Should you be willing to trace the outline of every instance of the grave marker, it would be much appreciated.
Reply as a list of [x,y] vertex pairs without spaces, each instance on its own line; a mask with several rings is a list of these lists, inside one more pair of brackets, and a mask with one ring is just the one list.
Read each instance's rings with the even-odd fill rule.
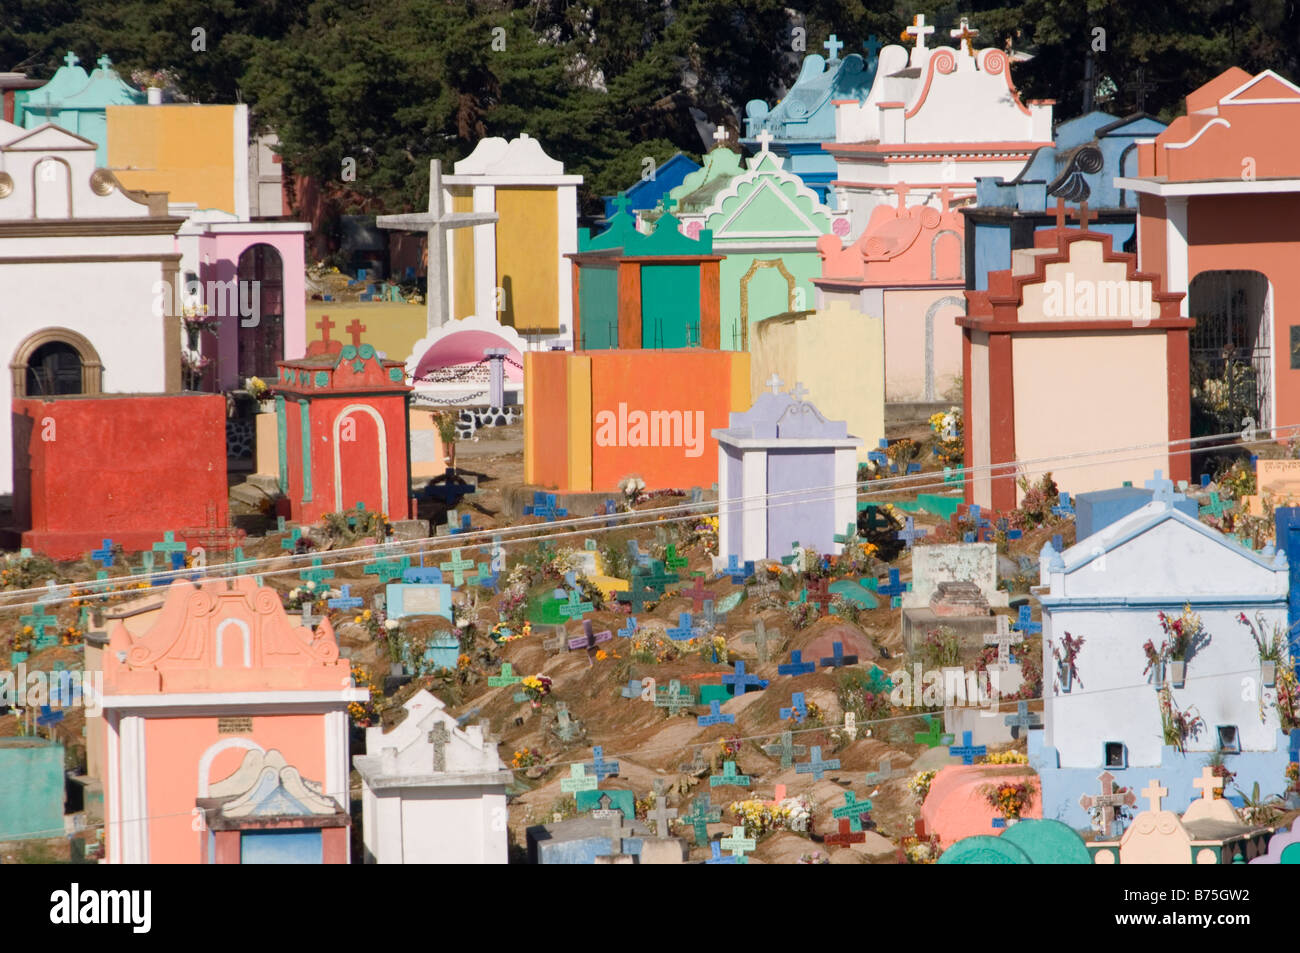
[[972,731],[963,731],[962,745],[949,745],[949,753],[953,756],[960,757],[964,765],[973,765],[974,757],[986,755],[987,747],[983,745],[972,745]]
[[840,642],[833,642],[833,653],[831,657],[822,658],[820,663],[822,667],[829,667],[838,668],[857,664],[859,658],[855,655],[845,655],[843,651],[843,644]]
[[1004,723],[1011,728],[1013,738],[1019,738],[1030,728],[1039,727],[1042,723],[1039,714],[1028,712],[1028,703],[1020,700],[1017,705],[1017,714],[1005,716]]
[[512,664],[508,662],[503,662],[499,674],[488,678],[488,685],[491,687],[502,687],[517,684],[522,681],[522,677],[514,674]]
[[861,818],[872,810],[873,804],[868,798],[860,802],[852,790],[844,792],[845,806],[832,810],[832,817],[838,819],[848,819],[851,831],[858,832],[862,830]]
[[1137,798],[1132,790],[1117,792],[1114,787],[1114,776],[1107,770],[1097,776],[1100,783],[1100,795],[1080,795],[1079,804],[1085,810],[1090,811],[1095,808],[1099,809],[1097,817],[1093,819],[1093,827],[1104,837],[1110,837],[1116,817],[1116,808],[1122,806],[1135,806]]
[[769,657],[768,643],[780,639],[780,630],[768,632],[762,619],[756,620],[754,629],[742,636],[742,642],[753,644],[756,646],[757,657],[760,664],[767,664]]
[[693,800],[691,810],[683,817],[691,826],[694,834],[696,846],[702,846],[709,841],[707,826],[709,822],[719,822],[721,818],[721,807],[712,805],[708,795],[700,795]]
[[750,788],[751,780],[749,776],[737,774],[736,765],[733,760],[724,762],[722,775],[714,775],[710,777],[710,787],[730,785]]
[[787,720],[793,717],[798,723],[802,723],[806,717],[807,711],[804,692],[792,693],[791,703],[790,707],[780,709],[779,713],[782,720]]
[[358,608],[364,603],[361,598],[351,596],[350,585],[344,584],[340,590],[340,595],[327,601],[328,608],[345,610]]
[[994,632],[986,633],[983,637],[984,645],[996,645],[998,651],[997,664],[1000,669],[1004,670],[1008,669],[1012,661],[1010,651],[1012,646],[1019,643],[1023,639],[1012,634],[1009,627],[1010,620],[1005,616],[999,614],[996,618],[996,628]]
[[760,690],[767,687],[768,681],[746,672],[745,663],[742,659],[737,661],[733,672],[722,676],[721,681],[723,685],[730,685],[733,689],[733,695],[737,697],[744,695],[748,687],[752,686]]
[[810,673],[814,671],[816,666],[811,662],[803,662],[800,650],[792,650],[789,662],[778,666],[778,674],[795,676]]
[[661,794],[656,794],[656,806],[655,810],[647,814],[647,818],[655,823],[658,838],[667,840],[671,835],[670,821],[677,817],[678,813],[676,809],[667,808],[667,799]]
[[927,748],[950,745],[954,739],[953,734],[940,732],[938,718],[928,714],[925,719],[927,732],[918,732],[914,734],[914,743],[925,744]]
[[720,702],[715,699],[709,703],[710,707],[710,714],[697,717],[697,723],[699,727],[711,727],[718,724],[735,724],[735,714],[720,713]]
[[620,769],[618,761],[605,761],[603,757],[603,746],[594,746],[593,751],[593,761],[585,765],[601,782],[608,777],[618,775]]
[[728,564],[723,570],[723,575],[729,576],[732,583],[736,585],[741,585],[754,574],[754,560],[747,560],[741,565],[736,554],[732,553],[728,558]]
[[1019,614],[1017,619],[1011,623],[1011,629],[1021,632],[1027,635],[1031,635],[1041,633],[1042,629],[1042,624],[1038,622],[1033,622],[1031,610],[1028,605],[1021,605],[1019,608]]
[[703,587],[702,579],[696,577],[693,587],[689,589],[678,589],[678,595],[686,596],[692,600],[693,608],[694,612],[700,612],[706,601],[712,602],[713,593]]
[[587,775],[582,764],[571,764],[570,769],[570,776],[561,781],[561,790],[567,793],[576,793],[580,791],[586,791],[595,790],[598,785],[596,778]]
[[668,708],[670,715],[675,715],[694,705],[694,695],[688,688],[683,687],[679,680],[674,679],[669,682],[668,688],[656,688],[654,706]]
[[795,765],[796,774],[811,773],[815,780],[822,780],[825,770],[841,768],[839,759],[822,759],[820,746],[812,746],[809,761]]
[[793,758],[796,754],[801,755],[807,752],[807,746],[794,744],[792,740],[793,736],[792,731],[785,731],[781,733],[779,743],[763,745],[762,750],[771,756],[779,756],[781,768],[789,768],[793,763]]
[[745,831],[744,826],[735,826],[732,830],[732,836],[720,839],[719,845],[722,849],[730,851],[737,863],[747,863],[747,859],[744,855],[748,851],[753,851],[756,847],[756,839],[744,837]]

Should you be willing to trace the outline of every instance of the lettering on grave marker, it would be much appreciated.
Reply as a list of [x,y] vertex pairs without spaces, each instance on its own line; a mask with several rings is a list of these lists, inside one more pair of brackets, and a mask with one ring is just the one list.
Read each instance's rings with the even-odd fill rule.
[[218,718],[218,734],[249,734],[253,732],[252,717],[236,716]]

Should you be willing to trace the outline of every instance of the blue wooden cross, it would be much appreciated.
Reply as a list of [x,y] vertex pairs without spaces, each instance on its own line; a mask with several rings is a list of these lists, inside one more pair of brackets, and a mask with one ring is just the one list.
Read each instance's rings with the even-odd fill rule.
[[795,769],[797,774],[811,773],[815,780],[821,780],[826,770],[840,768],[840,759],[821,759],[821,746],[811,746],[809,761],[796,764]]
[[364,603],[361,598],[351,596],[350,585],[346,584],[341,587],[341,592],[340,596],[327,600],[327,607],[334,609],[354,609],[359,607]]
[[414,584],[439,584],[443,582],[443,575],[440,569],[429,566],[413,566],[404,570],[401,577],[403,583]]
[[1068,493],[1061,491],[1059,494],[1058,503],[1051,508],[1051,512],[1058,517],[1071,517],[1076,515]]
[[1011,727],[1013,737],[1021,737],[1027,729],[1041,725],[1041,719],[1037,713],[1029,713],[1027,701],[1019,701],[1017,705],[1017,714],[1004,716],[1004,723]]
[[1005,517],[1000,517],[997,523],[997,528],[999,532],[1003,533],[1007,540],[1017,540],[1023,537],[1023,532],[1019,529],[1011,528],[1008,521]]
[[747,858],[741,855],[732,854],[726,855],[721,854],[722,849],[719,841],[710,842],[711,857],[705,860],[705,865],[716,864],[738,864],[747,863]]
[[[617,503],[612,499],[607,499],[604,504],[604,514],[608,516],[616,515],[617,511]],[[606,520],[604,525],[608,528],[616,525],[616,520]]]
[[175,540],[174,531],[165,531],[163,541],[154,543],[151,548],[154,553],[166,553],[170,557],[171,569],[184,568],[186,544],[182,541]]
[[628,620],[624,626],[616,631],[616,636],[624,638],[633,638],[638,630],[639,626],[636,616],[629,616]]
[[692,614],[688,612],[681,612],[679,616],[679,624],[675,627],[667,627],[666,634],[672,641],[685,641],[696,637],[698,628],[693,625]]
[[102,540],[102,548],[98,550],[92,550],[90,555],[94,559],[98,560],[104,568],[109,568],[113,567],[115,559],[113,548],[114,544],[111,539],[106,538]]
[[732,686],[734,696],[741,696],[745,694],[748,687],[752,686],[761,690],[767,687],[768,681],[746,672],[746,666],[744,660],[736,660],[734,672],[721,676],[722,684]]
[[475,564],[473,560],[462,558],[461,550],[457,548],[452,550],[452,559],[440,563],[440,568],[444,573],[448,572],[452,573],[454,585],[459,588],[464,585],[465,569],[474,568]]
[[793,718],[799,723],[803,722],[807,714],[804,692],[792,693],[790,707],[780,709],[779,713],[781,720],[787,720]]
[[567,516],[567,509],[556,506],[557,498],[556,494],[548,494],[541,492],[534,492],[533,503],[524,507],[524,514],[543,517],[549,522],[553,522],[558,517]]
[[885,438],[881,438],[878,443],[878,449],[874,450],[868,452],[868,460],[880,466],[888,466],[889,461],[887,456],[888,442]]
[[813,662],[803,662],[800,650],[792,650],[790,662],[778,666],[778,674],[783,675],[791,675],[795,676],[810,673],[814,671],[816,667]]
[[1154,471],[1154,479],[1143,482],[1146,488],[1153,490],[1153,501],[1172,503],[1185,498],[1183,494],[1175,492],[1173,481],[1163,478],[1162,471],[1158,469]]
[[1062,534],[1053,534],[1051,542],[1053,549],[1057,552],[1063,552],[1063,538]]
[[877,583],[876,592],[891,598],[891,607],[897,608],[901,603],[901,594],[910,590],[910,584],[901,582],[898,569],[892,567],[888,572],[888,583]]
[[506,567],[505,553],[501,543],[500,534],[494,534],[490,548],[479,547],[481,551],[486,551],[491,557],[491,568],[494,573],[505,571]]
[[477,565],[477,571],[472,581],[476,585],[483,588],[489,589],[495,593],[499,591],[499,572],[490,570],[490,564],[485,562],[479,562]]
[[621,697],[631,699],[639,699],[642,692],[642,679],[629,679],[627,685],[621,689]]
[[722,574],[729,576],[732,584],[741,585],[754,574],[755,565],[753,560],[746,560],[742,565],[736,554],[732,553],[728,558],[728,563]]
[[926,530],[914,528],[914,518],[908,515],[905,519],[905,529],[896,533],[896,538],[903,540],[907,549],[910,550],[916,540],[925,538],[927,534]]
[[580,617],[593,609],[593,602],[579,602],[580,595],[576,590],[569,590],[567,596],[567,603],[559,608],[559,613],[569,619],[576,616]]
[[605,761],[603,755],[603,746],[594,746],[593,751],[593,761],[584,765],[588,774],[594,774],[599,781],[603,781],[606,777],[618,775],[620,770],[618,761]]
[[628,550],[634,566],[642,566],[649,567],[651,558],[650,554],[640,552],[637,539],[631,539],[627,541]]
[[735,714],[720,713],[720,703],[716,698],[710,702],[710,710],[709,715],[697,716],[697,723],[699,727],[709,727],[719,724],[735,724]]
[[1022,632],[1028,635],[1041,633],[1042,629],[1042,624],[1038,622],[1033,622],[1031,616],[1031,608],[1027,605],[1021,605],[1019,609],[1019,615],[1017,619],[1011,623],[1012,630]]
[[61,722],[64,718],[64,711],[53,711],[50,705],[42,705],[40,708],[41,714],[36,720],[38,725],[48,727]]
[[949,755],[960,757],[964,765],[972,765],[974,757],[986,755],[987,747],[983,745],[976,746],[972,744],[972,731],[963,731],[962,745],[949,745]]
[[822,667],[830,667],[839,668],[844,666],[857,664],[858,658],[856,655],[845,655],[843,651],[843,644],[840,642],[833,642],[833,656],[823,658],[819,661]]

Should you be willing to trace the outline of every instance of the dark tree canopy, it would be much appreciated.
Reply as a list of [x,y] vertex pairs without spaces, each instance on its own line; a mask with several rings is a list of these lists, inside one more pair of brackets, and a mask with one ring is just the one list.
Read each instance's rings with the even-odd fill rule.
[[[584,175],[583,208],[598,211],[599,197],[634,182],[647,155],[659,162],[679,150],[698,156],[718,121],[736,130],[748,99],[776,100],[794,79],[804,51],[795,49],[797,29],[804,30],[806,52],[818,52],[833,30],[850,53],[870,34],[892,43],[916,12],[924,12],[941,42],[964,15],[981,31],[976,46],[1010,44],[1034,57],[1013,70],[1025,98],[1055,99],[1058,120],[1081,110],[1090,56],[1098,107],[1123,115],[1143,106],[1166,120],[1179,113],[1185,94],[1233,64],[1252,72],[1269,68],[1296,79],[1300,7],[1294,0],[1097,0],[909,5],[860,0],[802,3],[794,13],[784,0],[671,0],[667,3],[626,0],[499,0],[8,0],[0,28],[0,68],[48,77],[69,48],[87,63],[106,52],[121,69],[169,69],[182,93],[197,102],[248,102],[260,128],[276,130],[288,169],[314,178],[337,211],[401,210],[425,205],[428,158],[460,159],[485,135],[533,134],[569,171]],[[344,158],[355,159],[356,180],[341,180]]]

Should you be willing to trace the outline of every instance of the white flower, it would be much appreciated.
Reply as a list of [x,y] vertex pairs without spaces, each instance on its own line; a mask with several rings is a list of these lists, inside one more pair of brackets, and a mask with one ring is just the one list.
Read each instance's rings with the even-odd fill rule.
[[316,585],[315,581],[310,581],[306,584],[306,588],[310,591],[314,591],[316,589]]
[[400,624],[398,620],[394,619],[389,619],[384,622],[384,626],[390,631],[396,630]]
[[289,591],[289,596],[290,600],[299,598],[301,592],[300,588],[296,587]]

